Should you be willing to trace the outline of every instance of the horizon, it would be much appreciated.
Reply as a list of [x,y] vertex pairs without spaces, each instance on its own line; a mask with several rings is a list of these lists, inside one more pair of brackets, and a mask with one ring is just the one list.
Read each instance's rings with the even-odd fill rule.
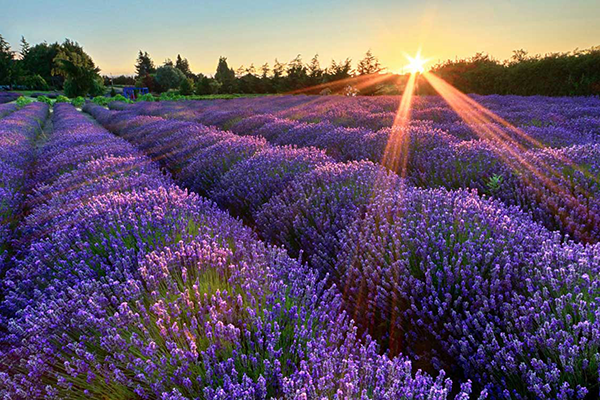
[[3,6],[4,12],[0,17],[1,33],[16,52],[22,35],[30,44],[60,42],[68,38],[81,44],[92,57],[104,76],[134,75],[134,64],[139,50],[147,51],[158,66],[168,58],[174,60],[178,54],[188,59],[192,72],[213,76],[220,56],[227,57],[229,66],[235,69],[253,64],[257,68],[267,61],[271,67],[275,59],[286,63],[300,54],[305,62],[318,53],[322,67],[329,65],[332,59],[338,61],[350,58],[354,67],[370,48],[388,72],[399,73],[410,63],[405,55],[414,56],[419,50],[426,60],[425,69],[449,59],[467,58],[481,51],[499,60],[509,59],[513,50],[523,49],[533,55],[573,51],[599,45],[590,38],[600,37],[600,18],[593,0],[568,1],[556,0],[548,4],[533,0],[520,4],[505,2],[498,4],[479,3],[469,0],[450,3],[431,1],[422,7],[405,1],[393,5],[390,1],[378,0],[365,5],[357,1],[321,3],[310,1],[300,6],[264,1],[248,6],[237,0],[224,3],[210,1],[199,4],[184,0],[164,4],[160,1],[134,2],[124,5],[111,0],[98,4],[82,4],[70,0],[59,3],[9,3]]

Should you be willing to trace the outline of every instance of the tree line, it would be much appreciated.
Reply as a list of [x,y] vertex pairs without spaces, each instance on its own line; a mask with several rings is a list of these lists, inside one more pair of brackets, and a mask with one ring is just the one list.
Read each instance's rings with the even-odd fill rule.
[[[329,66],[323,67],[317,54],[307,63],[299,56],[288,62],[275,61],[272,65],[266,63],[257,68],[253,64],[232,69],[226,57],[220,57],[213,76],[192,72],[188,60],[179,54],[174,61],[167,59],[158,67],[147,52],[139,51],[135,64],[135,76],[100,77],[100,70],[78,42],[67,39],[62,43],[39,43],[31,46],[22,36],[19,50],[15,52],[0,34],[0,87],[37,90],[62,89],[68,97],[104,94],[106,85],[128,85],[148,88],[155,93],[175,91],[182,95],[295,93],[317,94],[324,93],[337,93],[370,95],[402,93],[407,77],[388,73],[370,49],[354,68],[351,58],[340,61],[332,60]],[[516,50],[510,60],[500,61],[484,53],[478,53],[470,58],[451,60],[435,65],[431,71],[461,91],[467,93],[564,96],[573,95],[600,95],[600,45],[589,49],[543,55],[529,55],[525,50]],[[424,79],[418,79],[418,93],[426,94],[434,92]]]
[[[147,52],[139,52],[135,65],[136,77],[120,76],[112,79],[112,83],[134,84],[143,87],[148,87],[150,91],[159,93],[170,90],[178,90],[182,95],[196,94],[200,95],[244,93],[249,94],[283,93],[298,91],[309,92],[312,87],[314,92],[322,85],[333,82],[345,80],[357,76],[378,74],[384,70],[379,61],[369,50],[354,70],[350,58],[340,62],[332,61],[329,67],[322,68],[318,55],[314,56],[309,63],[304,63],[300,55],[285,64],[276,59],[272,67],[267,62],[257,69],[253,64],[247,67],[241,66],[235,70],[229,66],[226,57],[220,57],[215,74],[210,77],[201,73],[195,74],[191,71],[188,60],[178,55],[175,61],[168,59],[158,68]],[[105,77],[105,84],[111,82],[110,78]]]
[[433,67],[430,71],[440,77],[464,93],[559,96],[586,95],[600,95],[600,45],[588,49],[562,53],[552,53],[544,55],[530,55],[524,50],[515,50],[510,60],[500,61],[484,53],[479,53],[470,58],[455,60],[448,60]]

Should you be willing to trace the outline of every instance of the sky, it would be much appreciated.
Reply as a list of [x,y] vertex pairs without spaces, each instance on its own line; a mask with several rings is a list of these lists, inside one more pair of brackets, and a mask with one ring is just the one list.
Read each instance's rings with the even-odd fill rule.
[[318,53],[322,66],[327,66],[333,58],[338,61],[350,57],[354,66],[369,48],[391,72],[400,72],[408,62],[404,54],[415,55],[420,47],[423,57],[430,59],[428,67],[442,60],[473,56],[477,52],[485,52],[499,59],[509,59],[513,50],[524,49],[533,55],[568,51],[600,45],[600,0],[524,0],[496,1],[478,0],[407,1],[403,0],[337,1],[312,0],[296,1],[181,0],[161,1],[108,0],[96,1],[67,0],[37,1],[0,0],[0,34],[17,50],[22,34],[29,43],[64,41],[65,37],[78,41],[106,75],[133,74],[135,61],[139,50],[147,51],[158,66],[167,58],[175,59],[178,53],[188,59],[193,73],[214,74],[219,56],[226,56],[231,67],[248,66],[253,63],[257,68],[266,62],[272,66],[275,58],[285,63],[300,54],[306,62]]

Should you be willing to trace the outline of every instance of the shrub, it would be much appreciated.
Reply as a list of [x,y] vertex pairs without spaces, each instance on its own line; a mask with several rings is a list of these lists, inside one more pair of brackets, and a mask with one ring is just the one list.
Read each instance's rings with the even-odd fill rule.
[[148,93],[138,97],[136,101],[141,102],[152,102],[156,101],[156,100],[152,94]]
[[71,104],[76,107],[82,107],[85,103],[85,98],[81,96],[79,96],[77,97],[71,101]]
[[61,95],[59,95],[56,99],[55,103],[70,103],[70,99],[68,97]]
[[44,78],[37,74],[36,75],[28,76],[24,78],[23,83],[26,86],[31,90],[41,90],[45,91],[49,90],[49,86]]
[[43,95],[37,97],[37,101],[40,102],[45,103],[49,105],[52,105],[53,101],[48,97]]
[[184,79],[181,83],[179,87],[179,94],[182,95],[192,95],[194,92],[194,88],[193,81],[190,79]]
[[29,104],[33,102],[33,99],[20,96],[16,101],[18,107],[22,107]]
[[112,101],[111,98],[108,98],[104,96],[97,96],[92,100],[94,104],[95,104],[103,106],[107,106],[110,101]]

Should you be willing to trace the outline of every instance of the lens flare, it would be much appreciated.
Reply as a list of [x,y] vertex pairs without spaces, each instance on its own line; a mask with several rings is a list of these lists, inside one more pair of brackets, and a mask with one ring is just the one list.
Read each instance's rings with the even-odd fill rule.
[[404,68],[412,74],[423,73],[425,70],[424,65],[431,59],[425,59],[421,58],[421,50],[419,50],[416,55],[412,57],[406,54],[405,53],[405,57],[409,60],[409,64]]

